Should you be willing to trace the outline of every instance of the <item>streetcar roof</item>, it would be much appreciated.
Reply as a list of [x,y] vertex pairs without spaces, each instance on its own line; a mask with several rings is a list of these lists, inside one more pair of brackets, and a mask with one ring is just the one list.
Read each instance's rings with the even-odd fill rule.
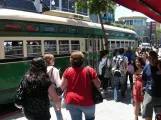
[[[54,16],[45,15],[36,13],[22,11],[9,9],[0,9],[0,19],[15,20],[31,21],[35,22],[50,23],[62,24],[69,25],[85,27],[96,28],[101,29],[101,25],[96,23],[90,22],[79,20],[72,19],[70,18],[66,18]],[[137,33],[132,30],[130,30],[122,28],[106,25],[104,25],[105,29],[108,30],[124,32],[135,34]]]

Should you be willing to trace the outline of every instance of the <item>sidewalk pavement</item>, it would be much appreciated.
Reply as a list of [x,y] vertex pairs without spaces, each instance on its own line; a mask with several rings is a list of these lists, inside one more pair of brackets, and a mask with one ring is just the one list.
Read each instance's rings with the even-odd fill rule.
[[[133,105],[131,103],[130,92],[127,92],[126,97],[120,99],[120,102],[115,102],[113,99],[113,90],[109,90],[107,95],[104,100],[103,103],[96,105],[96,111],[95,116],[96,114],[96,119],[94,120],[133,120],[134,118],[134,114]],[[26,120],[24,116],[20,113],[15,115],[14,115],[4,119],[2,120]],[[69,112],[65,109],[62,109],[62,113],[64,118],[64,120],[71,120]],[[56,120],[56,116],[53,108],[50,108],[51,116],[51,120]],[[141,117],[138,119],[141,120]],[[85,120],[84,118],[83,120]]]

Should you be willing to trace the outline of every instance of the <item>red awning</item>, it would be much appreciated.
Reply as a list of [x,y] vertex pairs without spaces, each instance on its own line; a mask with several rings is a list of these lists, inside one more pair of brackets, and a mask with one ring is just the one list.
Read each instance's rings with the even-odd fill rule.
[[121,5],[134,11],[140,12],[144,14],[152,19],[161,23],[161,1],[159,0],[112,0],[114,1],[120,5]]

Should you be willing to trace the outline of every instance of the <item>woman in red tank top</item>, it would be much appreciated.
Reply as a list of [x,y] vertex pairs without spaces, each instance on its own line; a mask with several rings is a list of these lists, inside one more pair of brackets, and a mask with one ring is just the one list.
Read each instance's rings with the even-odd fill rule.
[[66,108],[69,112],[71,116],[72,120],[82,120],[82,113],[84,113],[86,120],[94,120],[95,118],[95,106],[92,97],[92,92],[91,81],[92,81],[97,88],[100,87],[100,82],[97,76],[97,74],[95,70],[93,68],[89,67],[88,66],[88,71],[91,76],[91,79],[90,78],[87,72],[87,67],[84,67],[82,66],[85,59],[83,53],[79,51],[75,52],[73,52],[70,57],[70,59],[71,67],[67,68],[64,72],[62,78],[61,88],[66,90],[65,96]]
[[138,120],[139,110],[140,112],[140,105],[142,101],[143,103],[143,95],[142,91],[143,85],[142,75],[143,69],[144,64],[142,58],[138,57],[135,59],[134,70],[134,74],[133,78],[135,82],[133,88],[133,99],[135,103],[134,110],[135,115],[135,119],[133,120]]

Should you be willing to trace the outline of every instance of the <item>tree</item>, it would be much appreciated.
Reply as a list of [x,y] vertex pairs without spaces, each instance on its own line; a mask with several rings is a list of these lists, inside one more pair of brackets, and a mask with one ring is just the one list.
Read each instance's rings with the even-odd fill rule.
[[111,0],[71,0],[76,2],[76,4],[75,5],[76,9],[80,10],[84,9],[85,10],[89,10],[90,14],[94,14],[99,16],[100,21],[101,25],[104,35],[105,45],[106,49],[108,49],[108,40],[106,32],[104,28],[102,17],[101,13],[112,12],[113,12],[114,8],[113,10],[115,3]]
[[156,28],[156,38],[158,41],[161,37],[161,29],[158,25]]
[[156,33],[154,34],[152,34],[152,38],[153,38],[155,44],[158,44],[158,40],[160,40],[161,36],[161,28],[158,26],[156,26]]

